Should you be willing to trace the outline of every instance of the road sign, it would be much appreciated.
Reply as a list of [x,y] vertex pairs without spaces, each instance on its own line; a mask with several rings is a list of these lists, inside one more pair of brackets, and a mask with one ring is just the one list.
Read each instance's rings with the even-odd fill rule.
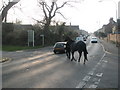
[[31,43],[32,41],[33,45],[34,48],[34,31],[32,30],[28,30],[28,47],[30,42]]
[[43,34],[39,35],[42,37],[42,44],[44,47],[44,35]]

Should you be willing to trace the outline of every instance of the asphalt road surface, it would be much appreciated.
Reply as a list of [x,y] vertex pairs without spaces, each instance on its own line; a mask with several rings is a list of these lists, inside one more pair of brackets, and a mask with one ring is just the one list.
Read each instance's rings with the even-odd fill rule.
[[[117,69],[118,71],[117,61],[118,61],[116,56],[113,57],[112,54],[104,51],[104,47],[102,46],[100,42],[96,43],[90,43],[89,39],[86,41],[88,53],[88,60],[84,66],[83,61],[83,57],[81,57],[81,61],[79,62],[72,61],[72,62],[68,59],[67,59],[65,54],[54,54],[52,50],[52,47],[42,48],[44,49],[32,50],[23,51],[11,52],[7,52],[9,53],[9,57],[13,59],[12,60],[4,63],[2,65],[2,84],[3,88],[117,88],[118,80],[118,76]],[[78,54],[79,53],[75,52],[75,58],[78,59]],[[3,55],[4,57],[4,53],[3,51]]]

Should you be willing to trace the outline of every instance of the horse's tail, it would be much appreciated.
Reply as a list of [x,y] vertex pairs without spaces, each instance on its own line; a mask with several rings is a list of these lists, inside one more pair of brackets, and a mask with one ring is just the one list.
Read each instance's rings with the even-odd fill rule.
[[87,57],[88,52],[86,46],[84,48],[84,56],[86,60],[88,60]]
[[88,52],[86,48],[85,47],[84,53],[88,54]]
[[84,45],[84,53],[88,54],[87,48],[85,42]]

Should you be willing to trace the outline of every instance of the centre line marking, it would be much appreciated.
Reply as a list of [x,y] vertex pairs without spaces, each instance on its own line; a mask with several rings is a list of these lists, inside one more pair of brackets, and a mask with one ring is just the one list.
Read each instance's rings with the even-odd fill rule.
[[81,82],[75,87],[78,88],[82,88],[87,84],[85,82]]
[[[104,53],[100,60],[97,64],[98,65],[94,65],[96,66],[91,70],[93,71],[91,71],[87,74],[91,75],[91,76],[86,76],[83,78],[83,82],[81,82],[75,87],[78,88],[82,88],[87,84],[85,83],[89,81],[91,77],[92,76],[93,76],[94,72],[101,63],[100,63],[103,59],[105,57],[106,53]],[[94,85],[97,84],[99,84],[100,80],[100,79],[96,82],[94,82],[96,83],[89,86],[89,88],[97,88],[97,85]],[[99,73],[95,75],[98,77],[102,77],[103,73]]]
[[93,85],[95,84],[91,85],[87,88],[97,88],[97,85]]
[[88,74],[92,76],[94,73],[94,71],[90,71]]
[[97,73],[96,76],[98,77],[102,77],[103,73]]
[[90,76],[86,76],[82,79],[85,81],[91,80],[90,79],[91,77]]

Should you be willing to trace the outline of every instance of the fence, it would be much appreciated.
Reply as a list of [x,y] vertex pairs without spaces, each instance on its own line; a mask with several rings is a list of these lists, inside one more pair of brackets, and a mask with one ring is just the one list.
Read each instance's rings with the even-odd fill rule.
[[107,38],[108,41],[112,41],[118,44],[120,44],[120,34],[109,34],[108,33]]

